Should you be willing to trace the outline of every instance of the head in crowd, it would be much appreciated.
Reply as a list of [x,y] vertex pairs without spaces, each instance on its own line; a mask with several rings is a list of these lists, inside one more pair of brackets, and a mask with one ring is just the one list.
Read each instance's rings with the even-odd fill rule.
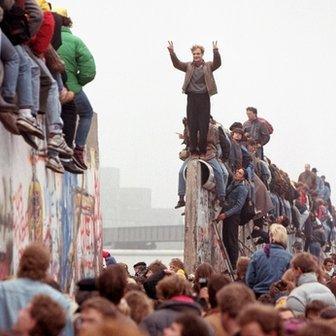
[[80,336],[145,336],[135,325],[131,323],[127,323],[124,319],[105,319],[101,325],[97,326],[91,326],[85,329],[81,330]]
[[140,291],[130,291],[125,295],[125,299],[130,309],[130,317],[138,324],[140,324],[145,317],[152,313],[153,309],[153,303],[148,297],[146,294]]
[[104,297],[116,305],[118,305],[125,292],[127,284],[127,273],[124,266],[116,264],[111,266],[103,271],[99,277],[97,281],[98,289],[100,296]]
[[288,217],[289,216],[283,215],[280,216],[276,218],[276,223],[280,224],[284,226],[286,228],[290,225],[290,221]]
[[331,291],[334,295],[336,298],[336,277],[333,278],[326,284],[327,286]]
[[183,314],[175,320],[170,327],[165,329],[163,335],[166,336],[209,336],[209,328],[204,320],[194,314]]
[[237,262],[236,268],[237,276],[237,280],[240,280],[245,281],[245,278],[247,270],[250,260],[250,258],[248,257],[240,256]]
[[89,327],[96,327],[102,324],[106,318],[117,318],[118,311],[116,307],[108,300],[104,298],[100,297],[97,297],[86,300],[82,305],[81,308],[80,323],[80,327],[79,325],[80,330],[84,330]]
[[186,274],[184,263],[178,258],[172,258],[169,265],[170,270],[176,273],[180,270],[181,270]]
[[148,266],[147,277],[149,277],[154,274],[160,271],[167,269],[167,268],[160,260],[156,260],[153,262]]
[[202,60],[205,50],[203,46],[199,45],[194,45],[191,47],[191,51],[193,56],[193,60],[194,62],[198,62]]
[[269,231],[269,235],[270,241],[272,244],[276,244],[280,245],[286,249],[287,248],[288,240],[287,231],[285,227],[283,225],[279,224],[272,224],[270,227]]
[[318,266],[316,261],[314,257],[310,254],[306,252],[302,252],[304,253],[297,254],[292,260],[292,265],[293,273],[296,279],[297,279],[303,274],[308,273],[317,272],[318,268]]
[[218,304],[216,296],[219,291],[220,290],[225,286],[231,283],[231,279],[227,275],[221,274],[213,274],[210,278],[207,286],[208,288],[209,302],[212,309],[217,308]]
[[70,17],[69,16],[68,12],[66,8],[56,8],[55,11],[58,14],[62,17],[62,26],[71,28],[73,25],[73,23]]
[[296,336],[316,336],[320,335],[327,336],[335,336],[336,334],[336,328],[335,328],[326,322],[322,321],[315,321],[309,323],[298,331],[295,335]]
[[198,295],[201,287],[200,280],[206,280],[206,283],[208,283],[208,281],[211,276],[214,272],[213,266],[206,262],[201,264],[196,268],[195,274],[194,285],[194,290]]
[[333,270],[334,264],[333,259],[331,258],[325,258],[323,262],[324,270],[325,268],[326,272],[331,272]]
[[146,270],[147,272],[147,266],[145,262],[139,262],[137,263],[133,266],[134,272],[136,276],[141,274],[145,272]]
[[75,299],[76,303],[80,306],[86,300],[99,295],[99,293],[97,287],[96,280],[93,278],[84,278],[79,281],[78,281],[76,285],[77,287],[75,293]]
[[311,172],[312,172],[316,175],[318,171],[316,168],[312,168]]
[[292,310],[286,307],[281,307],[277,309],[277,310],[283,322],[287,321],[293,318],[294,318],[294,314]]
[[311,321],[316,320],[318,319],[321,311],[328,307],[328,303],[327,305],[325,302],[317,300],[313,300],[307,304],[305,311],[305,317],[309,320]]
[[232,139],[238,142],[239,142],[243,139],[244,133],[243,129],[239,128],[234,128],[231,133],[231,135]]
[[250,138],[247,142],[247,146],[248,152],[253,154],[254,153],[257,151],[258,147],[257,142],[255,140],[251,139]]
[[46,279],[48,270],[50,263],[50,254],[48,250],[42,245],[37,243],[33,243],[27,247],[24,250],[20,260],[19,265],[17,276],[20,278],[27,278],[31,280],[41,281]]
[[42,336],[48,335],[49,336],[58,336],[66,324],[66,316],[62,307],[56,302],[48,296],[44,295],[37,295],[32,300],[29,305],[20,311],[16,325],[14,327],[15,332],[21,335]]
[[234,180],[238,182],[244,181],[247,177],[247,172],[244,168],[240,168],[238,169],[237,169],[234,176]]
[[298,241],[295,241],[292,246],[292,250],[294,254],[297,254],[303,252],[303,246],[302,242]]
[[256,119],[257,119],[257,109],[253,107],[247,107],[246,109],[246,113],[249,120],[252,121]]
[[257,303],[245,306],[240,313],[237,319],[240,329],[240,335],[243,336],[257,335],[260,336],[283,336],[282,320],[279,313],[275,308]]
[[310,164],[305,164],[304,168],[306,172],[310,172],[310,167],[311,169]]
[[157,295],[158,299],[163,301],[172,299],[174,297],[182,295],[189,295],[190,293],[190,286],[188,282],[177,275],[173,275],[167,276],[161,280],[159,282],[156,288]]
[[256,301],[255,296],[252,290],[245,285],[240,283],[232,283],[225,286],[218,292],[216,297],[221,314],[221,319],[223,327],[229,334],[233,334],[239,331],[239,327],[237,323],[236,319],[241,310],[247,305]]

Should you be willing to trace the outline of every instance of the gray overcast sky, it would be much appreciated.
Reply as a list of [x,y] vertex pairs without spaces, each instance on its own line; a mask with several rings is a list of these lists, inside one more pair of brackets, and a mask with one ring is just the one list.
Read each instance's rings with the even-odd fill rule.
[[54,0],[52,4],[66,6],[75,24],[73,31],[85,41],[95,56],[98,72],[97,78],[86,90],[99,116],[99,134],[102,166],[120,167],[122,187],[150,187],[153,191],[153,206],[171,207],[176,203],[177,175],[181,163],[178,159],[180,142],[174,132],[181,131],[181,120],[185,113],[186,96],[181,93],[183,74],[173,68],[166,48],[168,40],[173,40],[176,52],[180,59],[188,61],[191,57],[189,49],[193,43],[203,44],[206,49],[205,60],[212,59],[211,41],[217,39],[222,57],[222,67],[215,72],[219,93],[212,98],[212,115],[227,127],[235,120],[245,121],[245,107],[251,105],[258,108],[259,115],[267,119],[273,124],[275,131],[265,153],[279,166],[289,173],[292,179],[296,179],[307,161],[326,176],[336,194],[335,174],[334,169],[336,162],[335,138],[336,56],[336,0],[227,0],[209,1],[169,0],[119,0],[94,2],[86,0]]

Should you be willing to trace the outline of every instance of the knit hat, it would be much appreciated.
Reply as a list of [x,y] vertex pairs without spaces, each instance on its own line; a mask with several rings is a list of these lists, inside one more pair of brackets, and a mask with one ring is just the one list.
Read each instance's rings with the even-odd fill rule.
[[243,129],[243,126],[241,122],[235,122],[230,126],[229,130],[232,131],[234,130],[232,129],[238,128]]
[[53,10],[53,11],[62,16],[65,17],[69,18],[69,15],[67,9],[63,7],[58,7],[54,9]]
[[47,1],[45,0],[38,0],[38,4],[40,8],[44,11],[50,11],[50,7]]

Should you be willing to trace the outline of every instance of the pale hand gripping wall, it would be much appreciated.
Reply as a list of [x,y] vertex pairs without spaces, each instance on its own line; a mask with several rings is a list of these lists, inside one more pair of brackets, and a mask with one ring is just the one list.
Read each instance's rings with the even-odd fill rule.
[[[22,251],[31,242],[36,241],[41,242],[50,249],[52,256],[52,262],[50,268],[50,273],[61,285],[64,290],[71,292],[75,282],[81,278],[97,275],[101,266],[102,228],[100,204],[99,156],[97,134],[97,116],[95,115],[89,136],[87,150],[88,171],[83,175],[76,176],[66,172],[64,176],[55,173],[45,168],[45,158],[29,147],[20,136],[13,135],[6,131],[0,122],[0,280],[15,274]],[[47,145],[40,143],[42,147]]]

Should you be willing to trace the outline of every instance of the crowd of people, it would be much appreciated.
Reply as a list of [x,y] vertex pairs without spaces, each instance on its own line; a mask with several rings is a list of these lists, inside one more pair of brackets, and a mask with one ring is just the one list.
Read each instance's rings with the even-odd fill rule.
[[255,245],[269,243],[268,231],[271,224],[276,223],[283,225],[288,232],[296,236],[295,245],[321,259],[324,253],[330,253],[335,236],[336,213],[330,199],[331,193],[330,185],[324,176],[319,176],[316,168],[311,169],[308,163],[296,183],[291,181],[288,174],[275,165],[264,153],[264,148],[270,140],[274,127],[265,119],[259,116],[257,108],[251,106],[246,108],[247,121],[243,122],[235,121],[227,131],[210,113],[210,96],[218,92],[212,72],[220,67],[221,60],[216,41],[213,45],[213,62],[203,61],[204,47],[199,45],[191,47],[193,62],[180,62],[175,53],[173,43],[169,42],[168,48],[174,67],[186,73],[182,91],[187,94],[187,116],[183,119],[184,131],[179,137],[183,140],[184,149],[179,154],[183,163],[179,172],[178,185],[178,202],[175,208],[185,207],[186,201],[186,170],[190,161],[196,159],[205,162],[212,167],[216,186],[214,191],[221,211],[216,221],[223,221],[222,238],[232,269],[235,269],[239,253],[239,225],[252,225],[250,238]]
[[[84,86],[95,78],[96,72],[94,58],[87,47],[80,38],[72,34],[71,29],[73,23],[65,8],[53,9],[51,4],[43,0],[0,0],[0,58],[3,66],[0,97],[0,120],[6,129],[13,134],[21,136],[37,153],[46,152],[46,167],[57,173],[63,173],[67,171],[74,174],[82,174],[87,168],[85,156],[85,147],[93,115],[93,110],[89,100],[83,90]],[[45,118],[40,117],[41,113]]]
[[177,258],[171,260],[168,267],[157,259],[148,265],[143,260],[134,265],[134,275],[130,275],[127,265],[116,261],[107,251],[103,252],[107,265],[96,278],[84,278],[77,282],[73,297],[63,293],[59,285],[48,273],[50,262],[50,253],[44,246],[36,243],[29,245],[22,253],[16,277],[0,282],[0,335],[7,336],[56,336],[60,335],[101,336],[126,335],[135,336],[297,336],[336,335],[336,254],[320,263],[315,256],[306,252],[297,252],[293,255],[282,248],[287,242],[287,232],[281,224],[272,224],[269,237],[272,244],[249,257],[240,257],[237,262],[237,270],[235,279],[231,279],[226,273],[219,272],[207,263],[200,264],[193,274],[188,274],[182,261]]

